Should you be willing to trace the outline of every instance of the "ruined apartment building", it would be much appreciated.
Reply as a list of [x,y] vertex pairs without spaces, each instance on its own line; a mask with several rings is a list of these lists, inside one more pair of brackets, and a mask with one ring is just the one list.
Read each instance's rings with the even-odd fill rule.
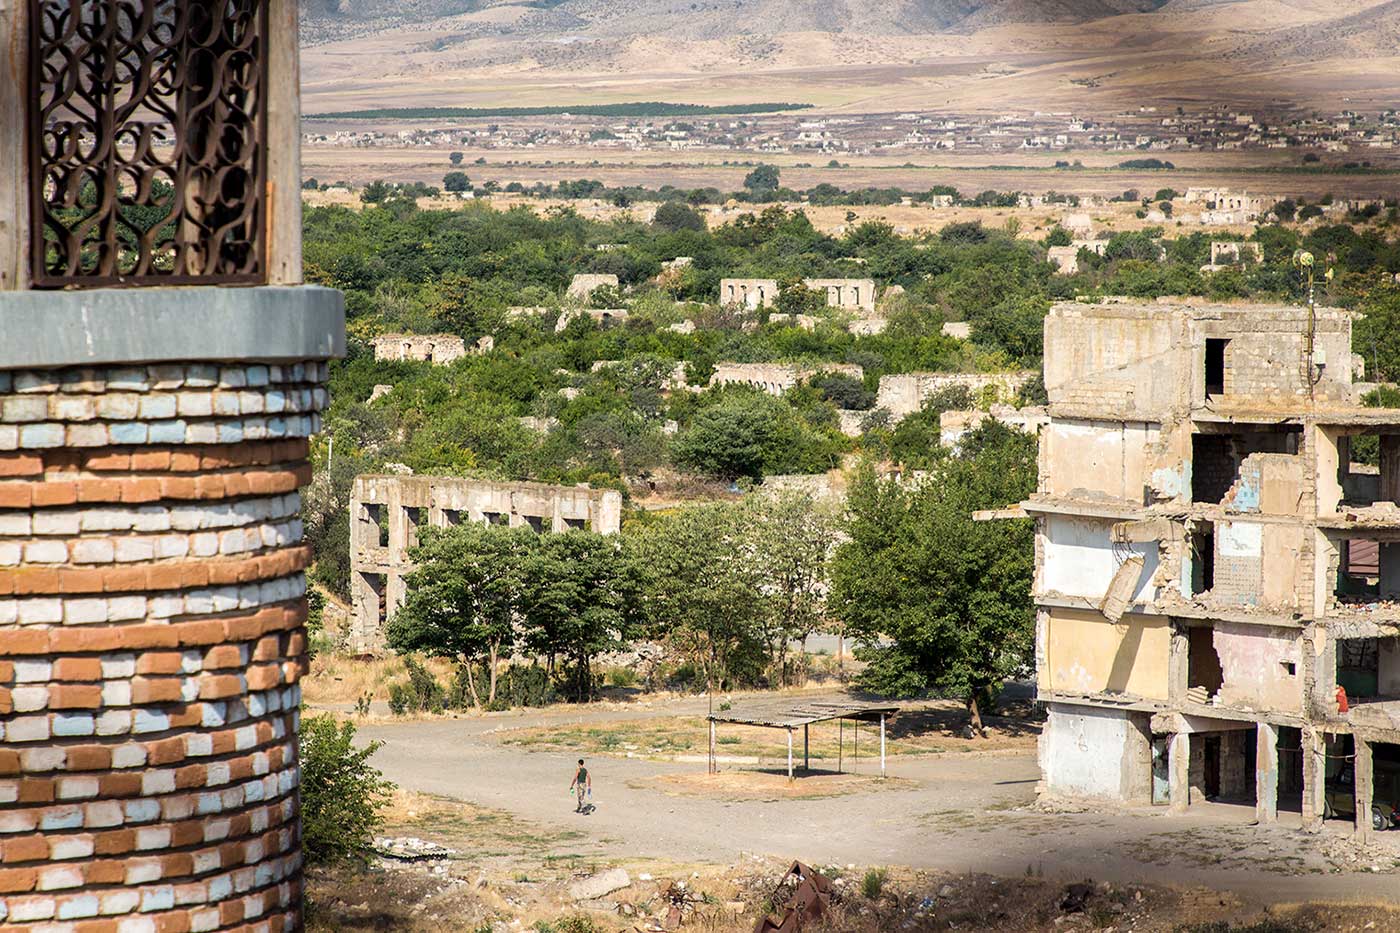
[[407,552],[418,543],[420,527],[447,527],[470,521],[559,532],[582,528],[610,535],[620,529],[622,499],[620,492],[579,486],[560,486],[523,482],[504,483],[454,477],[366,475],[355,478],[351,503],[352,623],[348,641],[351,652],[367,655],[384,651],[384,626],[402,604],[405,596],[405,576],[415,570]]
[[376,362],[399,361],[415,361],[430,362],[436,365],[445,365],[467,356],[465,341],[459,336],[448,334],[418,335],[397,334],[384,334],[372,340]]
[[807,288],[825,293],[828,307],[852,311],[874,312],[876,308],[876,283],[870,279],[807,279],[803,281]]
[[1045,793],[1169,804],[1176,809],[1208,798],[1254,805],[1262,822],[1276,820],[1279,809],[1301,811],[1304,826],[1315,829],[1341,798],[1356,800],[1357,832],[1368,833],[1373,779],[1393,789],[1400,753],[1400,411],[1360,407],[1353,387],[1352,314],[1338,310],[1256,305],[1157,303],[1058,304],[1045,320],[1046,380],[1051,420],[1042,432],[1038,491],[1023,507],[1036,521],[1036,648],[1039,697],[1049,710],[1039,752]]
[[1020,371],[1004,373],[949,373],[927,372],[885,375],[879,379],[876,407],[888,410],[896,421],[919,411],[929,398],[944,389],[965,388],[972,394],[974,402],[1010,402],[1034,376],[1034,372]]

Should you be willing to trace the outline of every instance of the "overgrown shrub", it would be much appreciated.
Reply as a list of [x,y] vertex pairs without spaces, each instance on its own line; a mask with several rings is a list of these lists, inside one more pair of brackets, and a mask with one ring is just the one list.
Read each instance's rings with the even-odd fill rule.
[[864,875],[861,882],[861,893],[867,900],[876,900],[882,895],[888,872],[882,868],[871,868]]
[[445,709],[446,691],[431,673],[411,655],[403,655],[404,661],[409,678],[408,682],[391,684],[389,690],[389,706],[392,713],[398,715],[415,712],[427,712],[440,713]]
[[301,725],[300,748],[302,838],[305,859],[312,864],[364,859],[371,846],[374,832],[382,822],[381,811],[395,786],[367,762],[382,743],[372,742],[362,749],[354,746],[355,726],[348,722],[338,724],[332,716],[324,715],[304,719]]

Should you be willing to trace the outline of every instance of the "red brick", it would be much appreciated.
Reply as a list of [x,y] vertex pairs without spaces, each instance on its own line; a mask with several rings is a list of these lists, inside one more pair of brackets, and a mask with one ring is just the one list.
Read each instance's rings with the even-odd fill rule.
[[120,501],[121,483],[114,479],[85,479],[78,484],[77,501],[82,503],[115,502]]
[[147,588],[147,571],[146,567],[114,567],[103,570],[103,591],[109,593],[119,593],[140,591]]
[[122,628],[95,628],[83,627],[75,629],[54,630],[50,632],[50,650],[55,653],[104,652],[112,651],[124,646]]
[[201,621],[180,623],[177,627],[180,644],[188,646],[211,645],[221,643],[225,636],[225,622],[216,620]]
[[98,861],[90,861],[83,863],[86,879],[89,886],[104,885],[117,885],[124,884],[125,878],[126,864],[122,861],[100,860]]
[[31,507],[31,484],[24,482],[0,482],[0,508],[27,509]]
[[164,450],[149,450],[136,452],[131,455],[130,468],[134,471],[167,471],[171,469],[172,461],[172,455],[170,451]]
[[201,704],[190,704],[185,706],[171,709],[167,711],[171,729],[179,729],[200,726],[203,721],[203,714]]
[[20,803],[49,803],[54,801],[54,787],[52,781],[44,779],[24,779],[19,782],[18,798]]
[[3,862],[8,864],[18,862],[43,861],[48,859],[50,850],[48,842],[42,835],[7,839],[3,844]]
[[182,568],[179,563],[151,565],[147,570],[147,586],[153,590],[164,590],[181,588]]
[[137,674],[162,674],[171,675],[180,673],[182,666],[182,658],[180,652],[149,652],[137,658],[136,668]]
[[179,768],[175,771],[176,788],[182,790],[186,790],[205,786],[207,775],[206,767],[200,763]]
[[195,476],[195,497],[202,500],[211,500],[223,498],[225,494],[225,484],[222,476],[206,475]]
[[224,488],[226,497],[237,497],[246,496],[252,493],[251,485],[246,475],[242,473],[231,473],[224,476]]
[[49,687],[49,708],[56,710],[83,709],[99,709],[102,705],[102,688],[97,685],[56,684]]
[[87,470],[98,472],[127,472],[131,467],[131,454],[124,452],[107,450],[88,454],[84,459],[84,465]]
[[196,486],[195,479],[191,477],[165,477],[160,480],[162,498],[187,500],[196,498]]
[[146,744],[148,766],[159,766],[181,761],[185,758],[185,742],[182,738],[174,737]]
[[9,682],[13,680],[14,676],[14,667],[13,662],[7,661],[0,661],[0,683]]
[[213,700],[242,695],[245,691],[243,679],[236,675],[205,675],[201,679],[199,696],[201,700]]
[[178,678],[154,678],[138,677],[132,680],[132,703],[139,705],[159,703],[178,702],[181,698],[181,686]]
[[236,645],[217,645],[206,652],[203,662],[203,669],[212,670],[232,668],[238,668],[242,666],[242,653]]
[[161,498],[161,480],[157,478],[142,478],[138,477],[124,480],[121,487],[121,503],[147,503],[157,501]]
[[13,700],[11,692],[8,688],[0,688],[0,715],[7,715],[13,712]]
[[166,855],[162,860],[162,877],[168,878],[182,877],[193,873],[193,858],[191,854],[185,853]]
[[103,919],[80,920],[73,928],[74,933],[118,933],[120,926],[117,919]]
[[105,798],[139,796],[142,789],[142,781],[140,773],[120,772],[114,772],[100,778],[99,788],[101,796]]
[[8,656],[15,657],[42,654],[49,652],[49,633],[42,630],[28,631],[11,629],[7,629],[0,641],[0,656]]
[[178,911],[161,914],[154,918],[157,933],[188,933],[191,929],[191,920],[188,911]]
[[37,871],[33,869],[2,869],[0,873],[0,894],[11,894],[28,892],[33,890],[37,883]]
[[181,570],[181,588],[190,588],[206,586],[209,582],[209,572],[207,563],[196,561],[191,561],[180,564]]
[[94,840],[94,853],[99,856],[124,854],[133,850],[135,846],[136,834],[134,830],[118,830],[98,834]]
[[280,685],[282,680],[281,673],[279,666],[274,664],[264,664],[250,667],[246,675],[247,686],[250,691],[263,691],[272,689]]
[[59,573],[56,569],[27,567],[8,574],[13,582],[13,590],[16,595],[41,594],[56,594],[59,590]]
[[287,638],[286,656],[291,657],[298,657],[305,653],[307,646],[307,638],[304,632],[297,631],[291,633]]
[[121,630],[123,647],[133,650],[152,648],[173,648],[179,646],[179,639],[172,625],[146,624],[125,627]]
[[67,568],[60,571],[59,584],[59,592],[64,594],[87,593],[101,593],[103,589],[103,571],[99,568],[76,569]]
[[72,505],[78,501],[79,491],[79,483],[71,481],[52,481],[43,483],[37,483],[31,486],[33,507],[52,507]]
[[97,745],[89,746],[74,746],[69,748],[67,752],[67,770],[72,771],[109,770],[112,762],[111,752],[109,748]]
[[60,681],[79,681],[92,682],[104,680],[100,660],[96,658],[61,658],[53,663],[53,679]]
[[15,452],[0,454],[0,477],[17,477],[42,475],[44,468],[43,459],[39,456]]
[[4,749],[0,749],[0,776],[13,776],[21,773],[20,762],[20,757],[18,751]]

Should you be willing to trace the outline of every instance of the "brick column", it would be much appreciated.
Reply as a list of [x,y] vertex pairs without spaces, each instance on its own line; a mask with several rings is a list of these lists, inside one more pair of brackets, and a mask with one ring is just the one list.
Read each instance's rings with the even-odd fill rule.
[[[299,488],[309,480],[308,442],[326,402],[325,361],[282,364],[184,362],[0,372],[0,923],[75,922],[82,931],[292,930],[300,927],[301,862],[298,818],[298,681],[306,669],[304,577],[310,549],[302,543]],[[219,343],[220,334],[201,332],[190,344]]]

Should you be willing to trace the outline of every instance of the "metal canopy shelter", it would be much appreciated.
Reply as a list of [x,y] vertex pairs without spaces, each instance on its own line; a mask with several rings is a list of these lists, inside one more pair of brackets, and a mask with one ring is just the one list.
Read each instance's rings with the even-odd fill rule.
[[[856,724],[855,750],[858,757],[859,722],[878,722],[880,733],[880,772],[882,779],[886,773],[886,718],[899,712],[899,707],[878,705],[858,702],[807,701],[751,703],[739,709],[714,712],[709,715],[709,769],[712,774],[716,770],[716,727],[719,722],[785,730],[787,734],[787,770],[790,781],[794,776],[794,731],[800,726],[803,732],[803,769],[809,771],[809,726],[814,723],[838,720],[853,720]],[[844,733],[838,757],[838,771],[844,748]]]

